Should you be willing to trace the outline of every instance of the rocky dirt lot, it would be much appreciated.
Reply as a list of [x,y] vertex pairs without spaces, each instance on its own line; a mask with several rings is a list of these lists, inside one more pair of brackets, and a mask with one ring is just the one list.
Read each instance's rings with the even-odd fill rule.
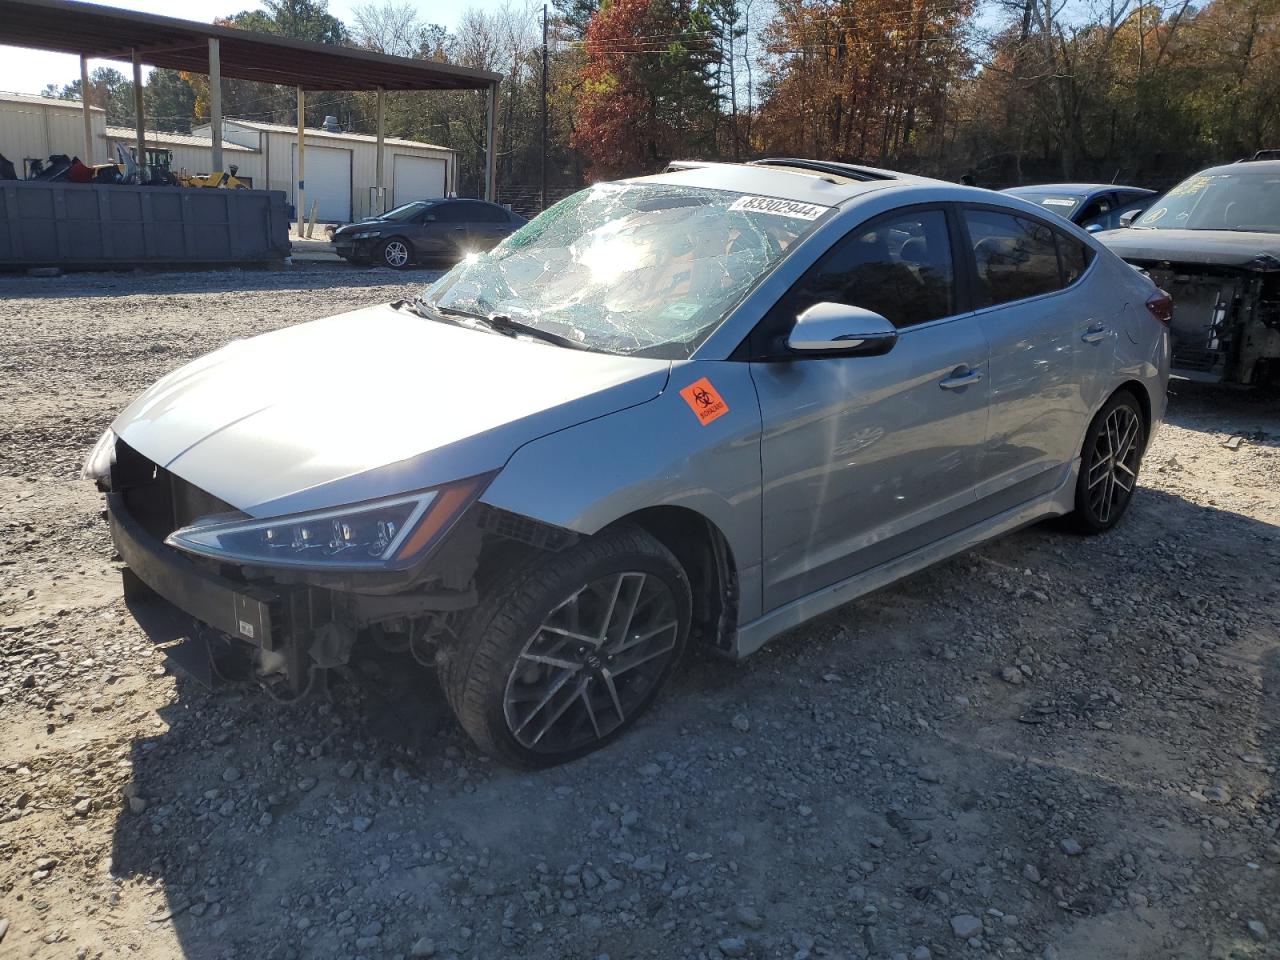
[[477,754],[447,713],[431,672],[388,655],[363,655],[323,703],[285,708],[248,684],[209,691],[172,673],[124,608],[98,496],[75,476],[83,455],[118,408],[162,373],[233,338],[399,296],[428,276],[318,269],[289,272],[0,279],[0,957],[381,958],[1024,958],[1106,960],[1280,957],[1280,402],[1178,386],[1128,518],[1112,535],[1084,540],[1041,525],[944,564],[813,623],[740,665],[694,655],[649,718],[606,752],[545,774],[511,772]]

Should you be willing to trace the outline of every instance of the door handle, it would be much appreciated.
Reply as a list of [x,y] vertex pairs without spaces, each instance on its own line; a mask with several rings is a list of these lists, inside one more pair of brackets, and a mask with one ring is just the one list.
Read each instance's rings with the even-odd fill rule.
[[957,390],[978,383],[983,379],[983,374],[979,371],[963,366],[957,368],[946,378],[939,382],[940,388],[946,390]]
[[1096,323],[1091,325],[1081,337],[1082,341],[1086,343],[1096,343],[1106,339],[1109,335],[1109,331],[1102,323]]

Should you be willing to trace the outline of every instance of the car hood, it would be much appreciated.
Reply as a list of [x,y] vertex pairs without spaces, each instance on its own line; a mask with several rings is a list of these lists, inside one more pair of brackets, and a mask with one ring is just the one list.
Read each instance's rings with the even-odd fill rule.
[[234,342],[165,376],[123,411],[111,426],[129,446],[191,483],[254,517],[272,516],[386,496],[500,469],[518,447],[538,437],[650,400],[663,392],[671,363],[582,351],[451,326],[388,305],[360,310]]
[[[1096,233],[1095,237],[1123,259],[1134,261],[1167,261],[1179,263],[1245,267],[1253,266],[1260,258],[1280,259],[1280,233],[1205,230],[1143,229],[1127,228]],[[1271,268],[1280,267],[1278,262]]]

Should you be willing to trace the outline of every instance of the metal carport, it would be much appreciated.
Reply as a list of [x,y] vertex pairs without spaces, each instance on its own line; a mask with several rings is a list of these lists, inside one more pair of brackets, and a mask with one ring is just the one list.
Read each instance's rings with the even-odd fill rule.
[[[384,137],[385,131],[384,91],[483,90],[487,92],[486,164],[485,195],[491,202],[496,196],[495,130],[496,100],[501,74],[447,64],[391,56],[348,47],[292,40],[265,34],[67,0],[0,0],[0,43],[80,55],[83,90],[88,91],[88,59],[129,60],[133,65],[138,156],[145,156],[142,64],[209,75],[213,167],[222,170],[221,76],[297,87],[299,146],[297,172],[297,216],[303,217],[305,91],[377,91],[377,137],[376,186],[385,191]],[[86,159],[93,155],[88,97],[84,98]]]

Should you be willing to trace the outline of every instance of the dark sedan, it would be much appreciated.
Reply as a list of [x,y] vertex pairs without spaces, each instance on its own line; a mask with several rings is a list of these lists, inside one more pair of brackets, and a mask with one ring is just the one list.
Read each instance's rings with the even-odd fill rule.
[[456,261],[469,252],[488,250],[525,223],[525,219],[504,207],[483,201],[470,199],[440,199],[415,201],[397,207],[380,216],[341,227],[333,232],[332,238],[337,254],[354,263],[364,264],[374,263],[401,269],[416,263],[439,261]]
[[1036,204],[1092,232],[1120,228],[1122,216],[1131,218],[1143,212],[1158,195],[1155,191],[1134,187],[1111,184],[1064,183],[1011,187],[1002,191]]

